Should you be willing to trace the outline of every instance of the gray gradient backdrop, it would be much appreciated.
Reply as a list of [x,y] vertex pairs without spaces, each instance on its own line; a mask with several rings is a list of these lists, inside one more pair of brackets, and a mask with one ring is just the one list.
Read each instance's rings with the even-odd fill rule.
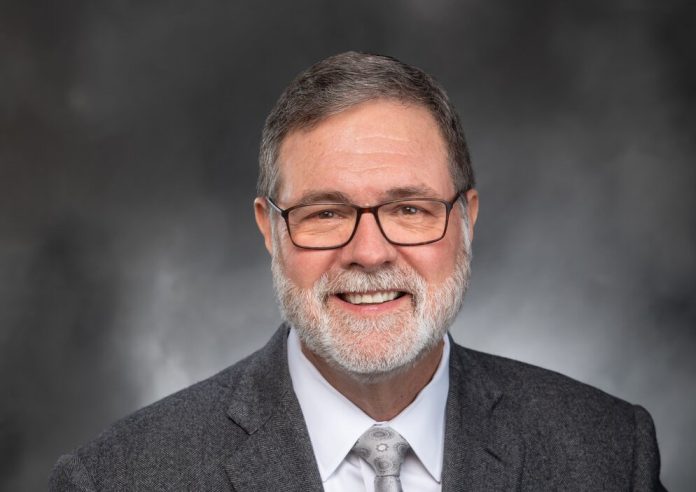
[[673,490],[692,490],[695,479],[696,228],[694,2],[430,0],[326,2],[322,1],[152,1],[72,2],[4,0],[0,7],[0,483],[2,490],[41,490],[56,456],[89,439],[118,417],[228,366],[266,341],[280,320],[273,301],[269,262],[252,217],[258,139],[263,120],[285,84],[299,71],[329,54],[350,49],[386,52],[431,72],[447,87],[460,112],[471,145],[481,196],[471,291],[452,332],[459,343],[554,369],[646,407],[655,419],[663,460],[664,483]]

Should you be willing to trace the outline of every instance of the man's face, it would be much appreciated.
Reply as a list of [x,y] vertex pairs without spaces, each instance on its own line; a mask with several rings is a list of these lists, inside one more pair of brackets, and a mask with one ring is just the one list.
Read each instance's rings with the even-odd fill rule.
[[[334,250],[305,250],[293,245],[279,214],[269,218],[265,201],[257,198],[256,207],[257,221],[273,258],[274,282],[284,315],[295,326],[306,348],[333,366],[355,375],[368,377],[393,372],[409,365],[425,352],[435,347],[458,311],[468,278],[469,247],[477,211],[476,191],[468,192],[468,227],[466,231],[460,206],[453,207],[446,236],[433,244],[409,247],[392,245],[383,237],[372,214],[364,214],[350,244]],[[392,199],[417,197],[451,200],[456,194],[449,170],[446,146],[435,121],[426,108],[387,100],[377,100],[360,104],[326,119],[311,129],[291,132],[283,141],[278,158],[281,184],[276,199],[281,208],[314,201],[336,201],[338,195],[359,206],[372,206]],[[361,298],[361,294],[372,294],[371,298]]]

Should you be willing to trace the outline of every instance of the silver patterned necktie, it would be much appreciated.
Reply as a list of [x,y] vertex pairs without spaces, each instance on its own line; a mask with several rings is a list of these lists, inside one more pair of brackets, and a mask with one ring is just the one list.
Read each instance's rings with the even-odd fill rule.
[[400,469],[406,454],[410,447],[407,441],[393,429],[387,426],[372,426],[358,440],[352,449],[374,469],[376,475],[374,483],[376,492],[402,492],[401,482],[399,477]]

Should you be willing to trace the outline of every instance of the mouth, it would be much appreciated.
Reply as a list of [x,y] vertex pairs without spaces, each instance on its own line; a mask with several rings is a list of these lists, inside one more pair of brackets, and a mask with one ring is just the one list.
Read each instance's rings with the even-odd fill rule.
[[362,292],[349,292],[337,293],[336,296],[348,303],[355,305],[377,305],[392,301],[402,297],[407,294],[405,291],[389,290],[387,291]]

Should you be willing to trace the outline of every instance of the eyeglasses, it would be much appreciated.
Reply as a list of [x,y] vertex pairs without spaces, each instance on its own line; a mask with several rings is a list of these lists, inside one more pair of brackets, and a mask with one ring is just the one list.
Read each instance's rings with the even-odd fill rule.
[[299,248],[321,250],[341,248],[350,242],[356,233],[361,216],[365,213],[372,213],[384,238],[392,244],[402,246],[415,246],[429,244],[440,240],[445,236],[452,207],[463,194],[460,192],[450,201],[423,198],[403,199],[386,202],[372,207],[364,207],[343,203],[328,203],[302,204],[283,209],[278,206],[270,197],[266,197],[268,202],[285,220],[290,238],[293,244]]

